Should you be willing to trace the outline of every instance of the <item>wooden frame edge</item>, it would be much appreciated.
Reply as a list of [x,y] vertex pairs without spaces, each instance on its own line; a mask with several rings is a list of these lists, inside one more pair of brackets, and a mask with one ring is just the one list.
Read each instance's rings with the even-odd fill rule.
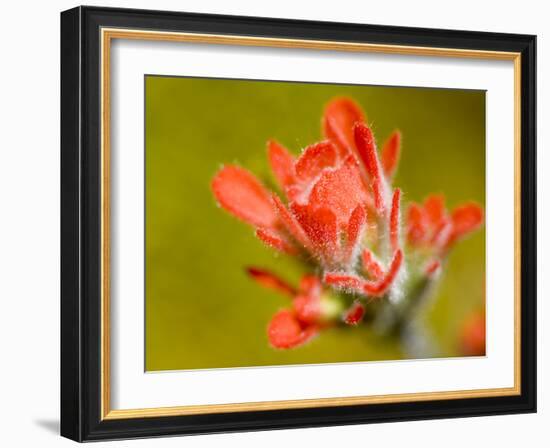
[[[520,263],[521,249],[521,52],[511,52],[397,45],[341,42],[336,41],[238,36],[215,34],[149,31],[103,27],[101,31],[101,174],[101,262],[101,393],[100,420],[111,420],[255,411],[296,409],[373,404],[508,396],[521,395],[521,267]],[[205,43],[223,45],[233,45],[332,50],[425,56],[454,57],[514,61],[514,153],[515,157],[514,204],[515,213],[514,234],[515,271],[514,313],[514,387],[504,388],[366,396],[254,402],[210,405],[197,405],[116,410],[110,408],[110,295],[110,230],[109,225],[110,207],[110,49],[112,39],[123,39]]]

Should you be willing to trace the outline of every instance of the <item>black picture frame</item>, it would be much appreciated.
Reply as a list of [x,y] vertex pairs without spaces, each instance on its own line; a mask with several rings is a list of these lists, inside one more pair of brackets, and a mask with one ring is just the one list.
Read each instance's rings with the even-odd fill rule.
[[[92,7],[77,7],[61,14],[61,435],[79,441],[305,427],[536,412],[536,63],[536,36],[525,35],[321,22]],[[100,340],[101,335],[100,170],[100,31],[102,27],[298,39],[497,51],[521,53],[521,355],[521,395],[509,396],[312,408],[105,420],[101,420],[101,363]]]

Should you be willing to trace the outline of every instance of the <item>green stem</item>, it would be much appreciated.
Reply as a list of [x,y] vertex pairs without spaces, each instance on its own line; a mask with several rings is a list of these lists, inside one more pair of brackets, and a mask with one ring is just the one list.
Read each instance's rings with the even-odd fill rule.
[[401,338],[410,328],[411,322],[415,320],[415,316],[425,303],[435,283],[435,281],[423,275],[414,285],[410,290],[410,293],[401,301],[395,304],[387,300],[385,306],[381,309],[378,317],[374,323],[375,327],[383,334],[390,336]]

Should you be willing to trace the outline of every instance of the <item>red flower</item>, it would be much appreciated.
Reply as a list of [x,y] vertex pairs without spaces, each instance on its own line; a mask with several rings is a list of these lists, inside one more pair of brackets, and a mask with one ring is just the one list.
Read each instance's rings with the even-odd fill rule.
[[[280,252],[307,259],[309,265],[312,261],[322,273],[321,277],[305,276],[297,290],[270,273],[255,268],[248,271],[258,282],[292,298],[292,307],[278,312],[269,324],[268,335],[271,344],[278,348],[296,347],[308,341],[335,318],[334,312],[324,311],[322,298],[330,294],[332,289],[343,290],[340,294],[333,293],[347,310],[342,317],[343,322],[352,325],[359,323],[365,314],[365,298],[379,298],[394,294],[405,260],[400,234],[401,190],[390,187],[400,158],[401,134],[394,130],[379,154],[374,136],[360,107],[349,98],[336,98],[327,105],[321,124],[325,140],[306,147],[300,156],[295,157],[278,142],[272,140],[267,143],[268,157],[273,174],[283,195],[268,191],[256,177],[245,169],[232,165],[224,166],[213,179],[212,188],[218,203],[227,211],[256,229],[256,236],[264,243]],[[424,268],[424,275],[431,277],[440,270],[440,258],[452,244],[479,226],[482,220],[482,211],[475,203],[456,208],[448,217],[442,197],[430,196],[423,205],[411,204],[407,217],[407,239],[411,248],[426,247],[433,249],[434,257]]]
[[425,273],[429,276],[435,275],[439,270],[441,263],[440,258],[458,241],[474,231],[482,225],[483,219],[483,212],[480,206],[471,202],[456,207],[450,215],[446,212],[444,195],[429,195],[422,205],[415,203],[410,204],[407,213],[407,240],[411,246],[428,250],[432,257],[425,266]]
[[[304,252],[318,260],[325,269],[348,269],[354,262],[354,257],[359,251],[363,234],[367,224],[367,215],[372,215],[374,226],[378,218],[387,219],[388,195],[388,180],[395,170],[399,152],[399,133],[394,133],[386,144],[380,162],[370,128],[362,121],[363,112],[352,100],[340,98],[330,102],[325,111],[322,128],[328,140],[308,146],[299,157],[295,158],[280,144],[274,141],[268,142],[268,155],[273,173],[286,197],[287,205],[275,194],[268,192],[250,172],[235,166],[225,166],[215,177],[212,184],[214,193],[220,205],[235,216],[256,227],[256,235],[266,244],[280,251],[292,254]],[[396,238],[399,223],[394,221],[391,225]]]
[[352,305],[347,311],[344,315],[344,322],[350,325],[358,325],[363,318],[365,313],[365,309],[363,304],[359,301],[355,301]]
[[268,337],[271,344],[274,348],[283,349],[294,348],[307,342],[317,334],[318,329],[314,326],[305,325],[298,319],[292,310],[284,309],[277,312],[269,324],[268,329]]
[[411,247],[422,249],[427,252],[429,258],[423,269],[425,274],[429,277],[433,277],[439,273],[441,266],[441,259],[456,242],[474,231],[482,225],[483,219],[483,212],[480,206],[471,202],[459,206],[449,215],[445,207],[445,199],[443,195],[429,195],[422,204],[412,203],[408,207],[406,228],[407,240]]
[[256,268],[248,268],[248,274],[263,286],[285,294],[292,300],[291,308],[278,311],[272,319],[268,327],[268,339],[273,347],[282,349],[296,347],[305,343],[314,337],[322,327],[326,326],[327,313],[323,309],[321,299],[322,285],[318,277],[306,275],[302,279],[297,290],[275,275],[267,271]]
[[477,229],[483,223],[483,212],[480,206],[474,203],[466,203],[454,209],[450,215],[446,212],[444,195],[431,195],[426,198],[423,205],[413,203],[408,207],[407,224],[407,235],[410,245],[430,247],[439,252],[443,251],[449,248],[457,241]]

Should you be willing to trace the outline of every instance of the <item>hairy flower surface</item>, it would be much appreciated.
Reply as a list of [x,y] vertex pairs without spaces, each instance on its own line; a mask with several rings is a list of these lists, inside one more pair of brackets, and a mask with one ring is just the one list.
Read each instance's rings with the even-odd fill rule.
[[[339,323],[356,325],[362,321],[370,300],[404,295],[399,289],[405,270],[405,249],[401,236],[401,189],[391,187],[401,152],[401,134],[397,130],[391,134],[379,152],[372,132],[360,107],[350,98],[335,98],[326,106],[322,121],[323,141],[307,146],[297,158],[276,140],[267,143],[268,160],[282,195],[269,191],[252,173],[236,165],[225,165],[212,180],[212,190],[220,206],[236,217],[255,228],[256,237],[274,250],[302,259],[312,272],[304,277],[296,289],[272,273],[252,267],[247,272],[261,285],[278,291],[291,298],[291,307],[277,312],[268,327],[268,337],[272,346],[284,349],[298,346],[310,340],[324,328]],[[429,196],[423,204],[410,204],[406,219],[406,241],[409,249],[427,254],[421,274],[431,279],[440,270],[441,260],[454,243],[481,225],[484,215],[478,205],[469,203],[455,209],[450,215],[446,212],[443,196]]]

